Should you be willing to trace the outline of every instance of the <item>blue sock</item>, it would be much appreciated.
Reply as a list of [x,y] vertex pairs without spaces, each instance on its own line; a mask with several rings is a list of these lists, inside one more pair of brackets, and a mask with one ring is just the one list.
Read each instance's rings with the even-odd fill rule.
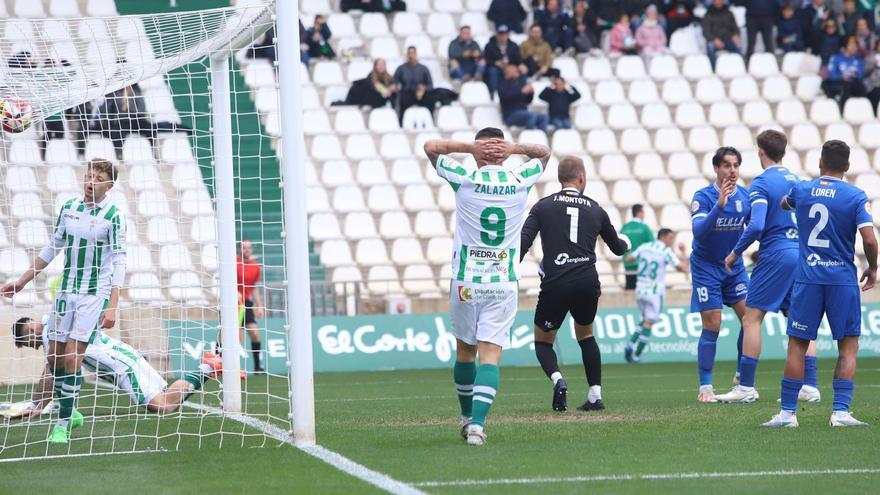
[[743,347],[744,331],[742,327],[741,328],[738,336],[737,345],[737,355],[736,368],[736,372],[740,374],[742,373],[741,362],[743,354]]
[[742,355],[740,362],[741,375],[740,378],[740,384],[745,387],[754,387],[756,370],[759,360],[746,355]]
[[717,339],[720,333],[703,329],[698,343],[697,356],[700,385],[712,385],[712,374],[716,352]]
[[851,403],[854,387],[854,383],[852,380],[834,379],[833,384],[834,394],[833,411],[848,411]]
[[804,361],[804,384],[811,386],[818,389],[817,372],[817,356],[805,356]]
[[803,384],[803,381],[784,377],[781,381],[781,409],[795,413],[797,412],[798,396],[799,392]]

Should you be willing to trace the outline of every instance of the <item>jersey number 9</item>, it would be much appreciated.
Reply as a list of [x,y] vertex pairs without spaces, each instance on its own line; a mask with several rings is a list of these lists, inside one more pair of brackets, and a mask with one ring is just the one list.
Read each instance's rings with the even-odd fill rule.
[[481,241],[488,246],[498,246],[502,244],[505,238],[506,222],[506,215],[503,209],[496,207],[486,207],[481,214],[480,220],[483,230],[480,235]]

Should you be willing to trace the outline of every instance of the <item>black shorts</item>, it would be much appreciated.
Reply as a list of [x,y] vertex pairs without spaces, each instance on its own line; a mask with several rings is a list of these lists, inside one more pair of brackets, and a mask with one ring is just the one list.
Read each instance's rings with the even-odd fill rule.
[[625,274],[625,290],[635,290],[637,281],[637,274],[634,273],[630,274]]
[[253,300],[246,300],[244,304],[245,306],[244,322],[245,326],[252,324],[256,324],[257,322],[254,314],[253,307]]
[[595,318],[599,299],[601,295],[601,286],[597,275],[591,276],[568,282],[554,283],[549,286],[543,285],[539,294],[534,323],[539,328],[548,331],[558,330],[569,312],[577,324],[584,325],[591,324]]

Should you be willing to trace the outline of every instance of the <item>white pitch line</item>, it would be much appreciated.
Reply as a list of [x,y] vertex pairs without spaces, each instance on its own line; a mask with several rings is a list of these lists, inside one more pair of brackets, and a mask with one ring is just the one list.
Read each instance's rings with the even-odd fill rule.
[[706,472],[666,473],[648,474],[562,477],[555,478],[547,477],[479,480],[463,480],[412,482],[412,486],[425,487],[469,486],[480,485],[519,485],[557,483],[572,483],[606,481],[666,480],[689,479],[708,479],[750,477],[831,475],[880,474],[880,468],[854,468],[852,469],[791,470],[739,472]]
[[85,453],[73,454],[63,454],[38,457],[28,457],[16,458],[0,459],[0,463],[9,463],[27,461],[41,461],[57,459],[64,459],[85,457],[109,456],[135,454],[148,454],[160,452],[165,452],[164,448],[157,450],[130,451],[108,452]]
[[324,462],[341,471],[394,495],[426,495],[424,492],[410,485],[392,478],[380,472],[372,470],[335,452],[318,445],[300,447],[295,445],[289,432],[279,427],[240,413],[227,413],[221,409],[187,401],[185,405],[201,411],[220,415],[258,429],[269,436],[289,445],[296,447],[303,452]]

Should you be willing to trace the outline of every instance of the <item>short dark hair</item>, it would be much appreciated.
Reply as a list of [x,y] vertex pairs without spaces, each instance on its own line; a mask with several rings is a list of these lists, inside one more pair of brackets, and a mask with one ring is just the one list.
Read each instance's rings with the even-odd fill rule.
[[413,50],[417,52],[417,50],[416,46],[412,45],[411,45],[407,47],[407,51],[412,50]]
[[504,133],[500,129],[493,127],[487,127],[478,131],[475,136],[474,140],[480,140],[496,138],[499,139],[504,139]]
[[785,154],[787,143],[787,138],[784,133],[771,129],[769,129],[762,132],[758,135],[756,140],[758,148],[760,148],[769,159],[777,163],[781,161]]
[[14,341],[16,347],[19,348],[25,345],[24,337],[23,335],[24,327],[29,323],[33,321],[30,317],[22,317],[14,323],[12,328]]
[[462,25],[459,30],[460,32],[466,29],[470,30],[472,28],[468,25]]
[[657,238],[660,239],[670,234],[674,233],[671,229],[667,228],[662,228],[658,230]]
[[713,167],[717,167],[721,165],[724,160],[724,156],[730,155],[734,155],[737,159],[738,163],[742,164],[742,155],[736,148],[728,146],[724,146],[719,148],[718,148],[712,158],[712,163]]
[[88,162],[86,170],[91,169],[98,173],[106,173],[111,182],[115,182],[118,177],[118,173],[117,169],[110,160],[99,158],[94,158]]
[[850,152],[850,147],[842,141],[838,140],[831,140],[824,143],[821,152],[821,159],[826,169],[837,172],[845,172],[848,168]]
[[563,156],[559,162],[557,171],[558,179],[561,184],[567,184],[572,183],[577,180],[580,175],[585,174],[585,170],[583,160],[575,156]]
[[633,217],[642,212],[644,208],[642,204],[634,204],[631,208],[631,212]]
[[529,30],[530,30],[536,27],[541,28],[541,25],[538,23],[532,23],[534,24],[530,25]]

